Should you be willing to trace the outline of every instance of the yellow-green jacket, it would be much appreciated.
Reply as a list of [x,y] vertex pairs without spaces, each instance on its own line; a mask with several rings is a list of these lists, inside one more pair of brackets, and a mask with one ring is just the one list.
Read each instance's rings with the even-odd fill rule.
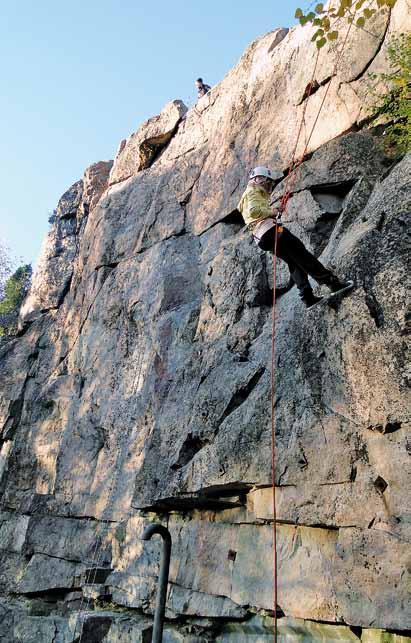
[[240,211],[247,226],[251,231],[255,226],[255,224],[264,219],[273,216],[273,212],[270,206],[270,196],[262,187],[249,185],[243,194],[237,208]]

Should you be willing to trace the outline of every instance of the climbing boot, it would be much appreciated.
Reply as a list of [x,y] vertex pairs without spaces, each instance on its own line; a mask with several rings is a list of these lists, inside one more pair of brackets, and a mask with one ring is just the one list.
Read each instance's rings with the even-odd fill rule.
[[326,286],[330,289],[332,293],[336,293],[343,290],[347,290],[353,287],[354,283],[352,280],[342,281],[335,275],[334,275],[326,282]]
[[305,305],[308,310],[310,308],[322,301],[322,297],[317,297],[313,292],[311,288],[306,288],[302,290],[301,290],[299,294],[301,299]]

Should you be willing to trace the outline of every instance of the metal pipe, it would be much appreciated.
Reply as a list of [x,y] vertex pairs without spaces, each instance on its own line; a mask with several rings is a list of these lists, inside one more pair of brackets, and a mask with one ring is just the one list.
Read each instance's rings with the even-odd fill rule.
[[148,526],[144,531],[142,536],[142,540],[150,540],[153,535],[158,534],[162,537],[163,541],[159,574],[159,584],[157,593],[152,640],[152,643],[162,643],[164,619],[167,593],[168,582],[172,540],[169,530],[161,524],[156,523]]

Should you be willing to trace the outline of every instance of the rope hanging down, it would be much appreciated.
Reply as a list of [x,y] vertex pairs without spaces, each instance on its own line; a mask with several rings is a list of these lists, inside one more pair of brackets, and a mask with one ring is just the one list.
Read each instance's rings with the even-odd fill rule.
[[307,89],[308,93],[307,99],[304,102],[302,117],[293,151],[290,167],[285,183],[285,189],[280,206],[280,212],[285,212],[293,189],[297,180],[296,171],[303,161],[305,157],[313,134],[327,97],[331,86],[332,78],[336,76],[342,55],[346,45],[353,23],[350,23],[347,30],[339,53],[335,61],[330,80],[327,85],[324,95],[313,123],[308,137],[306,140],[304,148],[297,162],[295,162],[295,158],[305,118],[308,102],[310,96],[314,85],[316,71],[318,64],[320,49],[318,49],[311,79]]
[[277,517],[275,491],[275,476],[276,470],[275,466],[276,458],[275,423],[275,386],[276,382],[275,373],[275,347],[276,325],[276,288],[277,256],[278,228],[275,224],[274,241],[273,289],[272,327],[272,336],[271,357],[272,361],[271,368],[271,433],[272,455],[272,493],[273,515],[273,568],[274,590],[273,598],[274,616],[274,641],[277,643],[277,608],[278,586],[277,561]]
[[[275,224],[273,256],[273,293],[272,326],[271,367],[271,431],[272,453],[272,491],[273,527],[273,577],[274,585],[273,598],[274,620],[274,643],[277,643],[278,637],[277,607],[278,597],[277,515],[275,490],[276,472],[275,407],[276,377],[275,363],[276,355],[275,351],[276,343],[276,284],[277,262],[278,226]],[[289,200],[297,180],[297,169],[302,163],[306,155],[311,139],[327,97],[331,83],[331,79],[328,84],[308,137],[305,141],[304,150],[296,163],[295,158],[305,119],[308,101],[314,85],[320,50],[318,49],[311,79],[308,88],[308,96],[304,103],[303,112],[294,147],[289,171],[285,183],[284,192],[280,203],[278,220],[286,212]],[[332,77],[336,76],[340,61],[353,23],[350,23],[340,50],[333,67]]]

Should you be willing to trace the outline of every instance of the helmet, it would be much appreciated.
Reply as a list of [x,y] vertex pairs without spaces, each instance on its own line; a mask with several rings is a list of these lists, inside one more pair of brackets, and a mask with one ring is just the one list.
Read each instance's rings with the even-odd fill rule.
[[273,177],[271,170],[269,168],[262,166],[258,166],[260,167],[256,167],[250,172],[249,177],[251,179],[257,177],[264,177],[271,180],[274,180]]

